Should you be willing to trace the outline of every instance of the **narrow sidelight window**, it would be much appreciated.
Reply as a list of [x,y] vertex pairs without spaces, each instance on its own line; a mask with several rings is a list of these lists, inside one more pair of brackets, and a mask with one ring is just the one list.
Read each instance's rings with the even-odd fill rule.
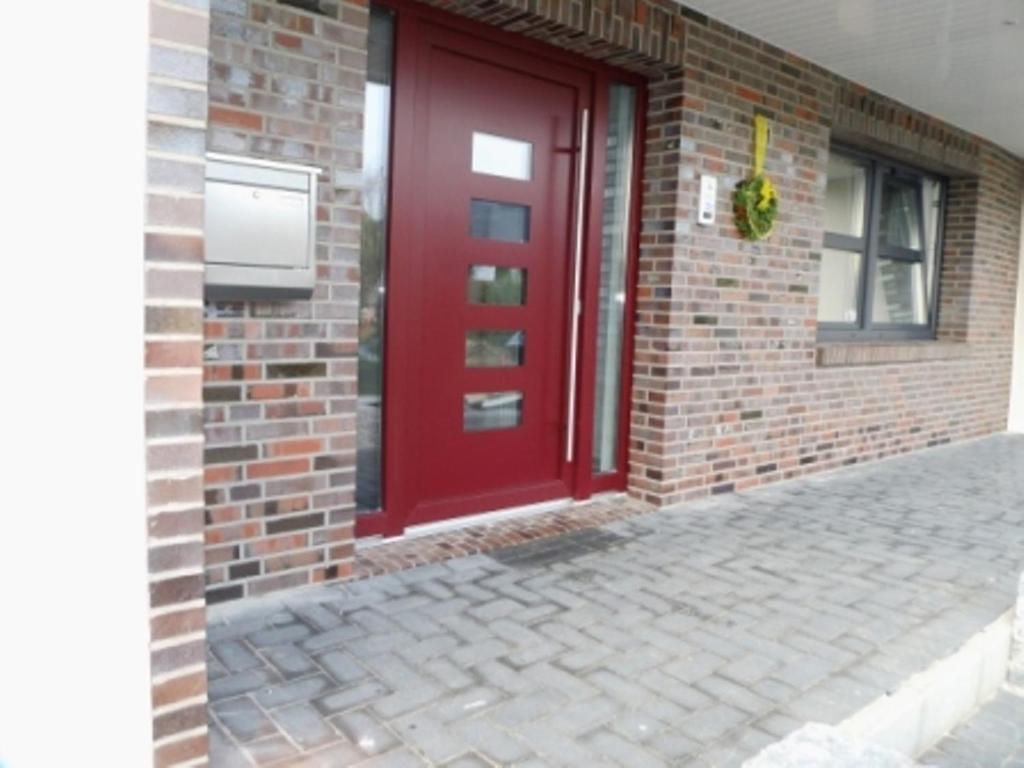
[[940,266],[941,238],[945,186],[943,180],[883,159],[844,150],[834,150],[829,160],[825,212],[825,240],[821,263],[818,317],[821,339],[873,339],[934,338],[936,322],[936,284]]
[[387,240],[390,140],[390,119],[392,95],[394,24],[393,11],[377,6],[371,6],[368,45],[368,68],[364,107],[363,159],[363,207],[361,223],[360,280],[358,328],[358,382],[356,504],[359,511],[373,511],[381,507],[382,382],[383,342]]
[[593,469],[597,474],[613,472],[618,469],[618,455],[626,292],[628,275],[631,185],[633,174],[636,110],[636,90],[631,86],[613,83],[610,92],[609,119],[603,197],[602,242],[597,339],[597,363],[595,391]]

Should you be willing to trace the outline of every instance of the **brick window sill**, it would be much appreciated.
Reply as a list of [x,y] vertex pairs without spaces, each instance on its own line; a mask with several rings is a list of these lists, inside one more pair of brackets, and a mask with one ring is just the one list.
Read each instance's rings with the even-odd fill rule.
[[818,367],[868,366],[901,363],[933,362],[967,358],[969,351],[969,345],[961,342],[947,342],[931,340],[922,341],[822,343],[818,343],[816,359]]

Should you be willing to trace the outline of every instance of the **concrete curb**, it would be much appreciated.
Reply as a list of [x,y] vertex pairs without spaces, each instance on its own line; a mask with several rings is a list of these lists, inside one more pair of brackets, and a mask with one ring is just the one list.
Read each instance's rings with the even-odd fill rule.
[[1013,624],[1010,652],[1008,666],[1007,687],[1017,695],[1024,696],[1024,574],[1022,574],[1019,584],[1015,618]]
[[1010,610],[976,634],[954,653],[934,663],[926,670],[910,678],[893,694],[880,697],[838,725],[840,732],[852,739],[878,745],[910,757],[922,754],[934,745],[996,693],[1006,680],[1014,611]]

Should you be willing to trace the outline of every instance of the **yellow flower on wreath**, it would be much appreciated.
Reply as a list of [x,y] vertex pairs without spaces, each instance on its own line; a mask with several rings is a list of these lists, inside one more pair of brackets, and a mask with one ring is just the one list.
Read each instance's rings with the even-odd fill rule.
[[776,198],[777,193],[772,183],[769,178],[764,176],[760,188],[759,200],[756,205],[758,210],[763,212],[768,210]]

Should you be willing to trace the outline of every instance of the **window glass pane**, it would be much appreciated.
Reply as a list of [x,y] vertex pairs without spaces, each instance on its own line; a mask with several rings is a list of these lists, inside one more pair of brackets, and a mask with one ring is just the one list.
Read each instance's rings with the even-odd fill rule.
[[530,208],[525,205],[477,199],[471,199],[471,233],[473,237],[520,243],[529,242]]
[[504,391],[506,392],[474,393],[464,395],[464,430],[469,432],[513,428],[521,425],[523,412],[523,393],[518,391]]
[[467,291],[467,298],[470,304],[503,305],[524,305],[526,298],[526,269],[502,267],[486,265],[474,265],[469,268]]
[[882,241],[887,245],[921,251],[921,189],[917,183],[887,175],[883,185],[880,215],[880,229]]
[[525,331],[485,330],[466,331],[465,348],[465,363],[467,367],[515,367],[523,364],[525,345]]
[[363,148],[363,183],[361,229],[359,319],[356,478],[356,504],[358,510],[375,510],[381,507],[381,435],[383,326],[387,216],[388,169],[394,22],[392,11],[371,5],[368,48],[368,77],[365,90]]
[[858,322],[858,311],[862,254],[856,252],[825,249],[822,256],[818,312],[819,322],[854,323]]
[[861,238],[864,234],[867,176],[867,167],[839,154],[832,153],[829,158],[826,194],[825,228],[827,232]]
[[532,143],[479,132],[474,132],[472,142],[472,172],[520,180],[530,180],[532,175]]
[[924,268],[920,262],[908,262],[879,258],[876,263],[874,278],[874,295],[872,311],[872,322],[880,324],[927,324],[928,320]]
[[606,150],[605,185],[603,196],[602,237],[597,342],[597,359],[592,467],[595,473],[611,472],[617,469],[622,356],[628,255],[629,213],[631,190],[636,95],[634,87],[612,83],[610,94],[609,121]]
[[925,246],[925,288],[928,308],[932,306],[932,297],[935,272],[941,256],[941,245],[939,241],[942,210],[942,183],[935,179],[925,178],[923,182],[924,216],[926,241]]

